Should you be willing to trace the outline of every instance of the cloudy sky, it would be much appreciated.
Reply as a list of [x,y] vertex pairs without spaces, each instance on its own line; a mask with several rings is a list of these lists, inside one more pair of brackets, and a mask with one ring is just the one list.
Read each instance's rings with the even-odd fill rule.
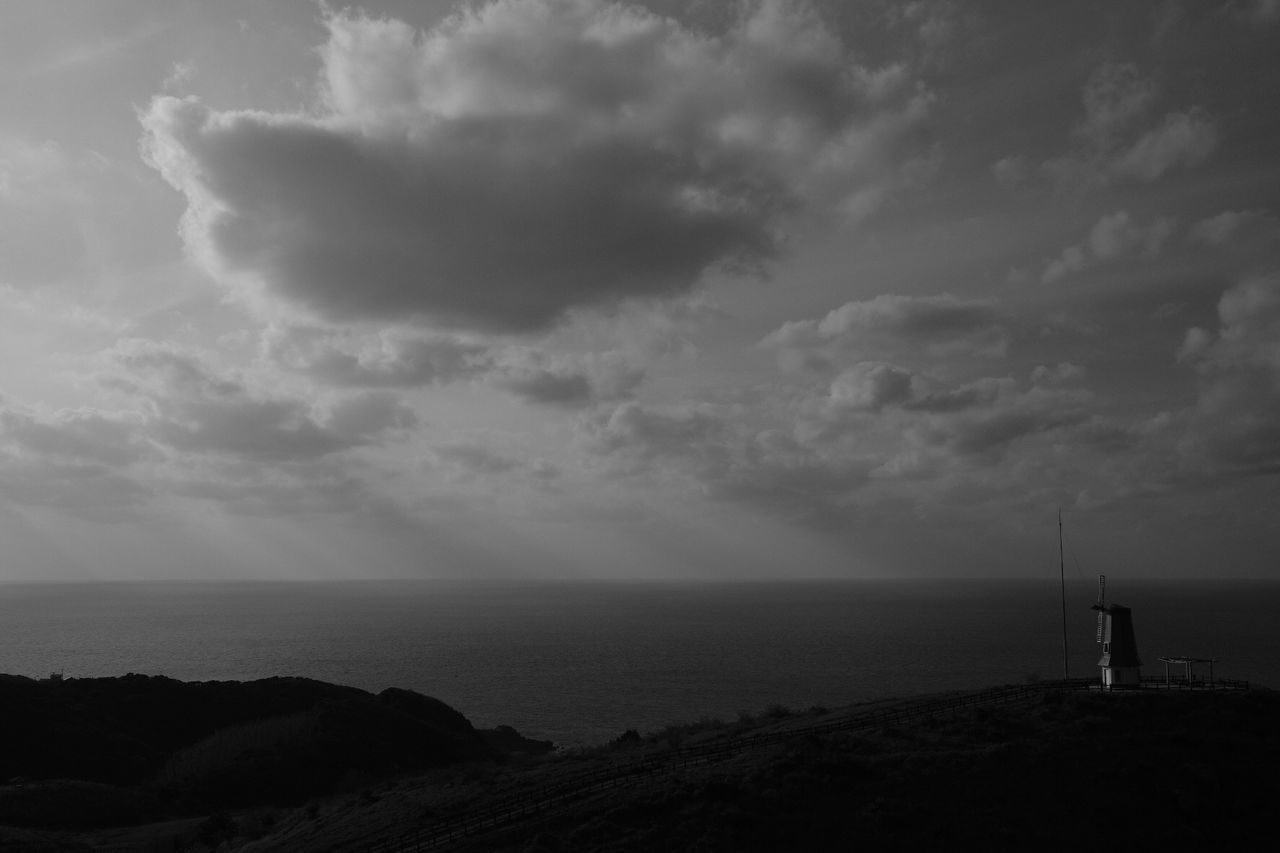
[[1057,576],[1057,508],[1066,520],[1071,571],[1138,576],[1268,576],[1280,550],[1280,4],[1276,0],[1098,3],[507,0],[468,3],[376,0],[350,8],[299,0],[3,0],[0,20],[0,578],[668,577]]

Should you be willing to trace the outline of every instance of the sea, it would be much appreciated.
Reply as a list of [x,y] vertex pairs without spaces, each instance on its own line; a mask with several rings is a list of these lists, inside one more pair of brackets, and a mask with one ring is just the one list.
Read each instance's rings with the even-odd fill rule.
[[[796,710],[1061,677],[1064,671],[1063,597],[1056,577],[1050,581],[630,582],[423,581],[419,582],[0,584],[0,671],[42,679],[55,672],[72,679],[140,673],[189,680],[247,680],[282,675],[308,677],[376,692],[395,685],[445,700],[482,728],[504,724],[567,748],[603,743],[632,728],[644,732],[707,718],[732,719],[779,705]],[[1130,607],[1145,674],[1163,674],[1162,655],[1215,658],[1214,675],[1280,688],[1280,582],[1112,580],[1107,594]],[[1067,668],[1073,678],[1098,674],[1094,584],[1072,579],[1066,588]]]

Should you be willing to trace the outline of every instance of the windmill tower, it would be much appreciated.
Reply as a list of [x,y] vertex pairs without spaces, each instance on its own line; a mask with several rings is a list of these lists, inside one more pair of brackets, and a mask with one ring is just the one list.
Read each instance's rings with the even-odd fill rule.
[[1096,641],[1102,644],[1102,655],[1098,662],[1101,672],[1103,688],[1141,687],[1140,673],[1141,661],[1138,655],[1130,608],[1119,604],[1105,605],[1105,575],[1100,575],[1098,602],[1091,608],[1099,611]]

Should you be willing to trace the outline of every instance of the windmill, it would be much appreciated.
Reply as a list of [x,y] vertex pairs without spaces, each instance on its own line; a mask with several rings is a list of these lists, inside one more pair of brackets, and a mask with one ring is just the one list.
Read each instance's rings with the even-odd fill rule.
[[1118,604],[1106,605],[1105,600],[1105,575],[1099,575],[1098,602],[1091,608],[1099,612],[1096,641],[1102,644],[1102,655],[1097,663],[1101,670],[1103,688],[1125,687],[1139,687],[1141,683],[1140,673],[1141,661],[1138,655],[1130,607]]

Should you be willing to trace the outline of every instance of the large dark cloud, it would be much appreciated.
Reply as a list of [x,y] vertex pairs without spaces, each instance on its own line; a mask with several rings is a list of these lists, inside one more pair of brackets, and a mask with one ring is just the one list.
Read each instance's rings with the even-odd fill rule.
[[272,292],[331,320],[420,321],[458,328],[517,331],[545,328],[571,307],[686,291],[710,265],[758,266],[776,252],[782,216],[814,201],[838,205],[892,175],[893,142],[923,114],[929,99],[902,73],[879,75],[858,67],[805,4],[767,0],[753,5],[723,34],[711,38],[638,8],[590,0],[504,2],[456,14],[428,33],[354,13],[328,16],[330,39],[321,51],[328,110],[321,116],[218,111],[192,99],[156,98],[144,116],[147,157],[189,200],[183,236],[202,259],[222,273],[247,274]]

